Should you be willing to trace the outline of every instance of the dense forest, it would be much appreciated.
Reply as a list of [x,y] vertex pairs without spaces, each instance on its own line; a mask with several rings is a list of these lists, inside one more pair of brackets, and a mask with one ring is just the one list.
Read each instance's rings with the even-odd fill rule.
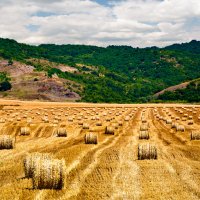
[[[150,47],[152,48],[135,48],[128,46],[109,46],[105,48],[96,46],[76,45],[64,45],[44,44],[37,46],[33,46],[19,43],[13,40],[7,39],[0,39],[0,57],[7,59],[11,63],[15,60],[34,66],[36,71],[46,71],[49,77],[56,73],[59,77],[74,81],[80,84],[85,88],[81,95],[82,101],[89,102],[110,102],[122,103],[145,102],[154,101],[153,95],[157,92],[162,90],[170,86],[195,79],[200,78],[200,42],[194,40],[189,43],[181,44],[177,44],[164,48]],[[191,84],[184,91],[186,92],[178,91],[173,95],[167,92],[158,98],[162,101],[172,100],[174,101],[179,100],[189,102],[199,101],[198,95],[191,98],[186,98],[190,91],[199,92],[199,87],[195,88]],[[77,68],[80,72],[74,73],[64,72],[58,69],[50,67],[45,67],[40,64],[33,63],[30,58],[44,59],[52,62],[65,64]],[[92,70],[86,66],[94,66],[96,70]]]

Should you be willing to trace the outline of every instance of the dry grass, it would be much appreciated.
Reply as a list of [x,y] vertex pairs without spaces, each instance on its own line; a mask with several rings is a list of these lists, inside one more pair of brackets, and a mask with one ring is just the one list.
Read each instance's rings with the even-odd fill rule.
[[[1,134],[6,133],[16,137],[16,144],[14,150],[2,150],[0,156],[0,194],[2,200],[19,199],[17,200],[31,199],[46,199],[50,200],[59,199],[82,199],[86,200],[95,199],[190,199],[199,200],[200,191],[199,187],[200,183],[199,171],[200,161],[199,155],[200,153],[198,137],[193,137],[196,141],[190,140],[191,130],[199,130],[200,126],[200,122],[198,119],[200,112],[199,108],[187,110],[189,106],[184,106],[186,110],[177,105],[135,105],[77,104],[40,103],[36,102],[24,103],[15,102],[14,105],[5,106],[1,111],[1,119],[6,119],[5,123],[0,124]],[[30,125],[31,134],[24,137],[19,135],[20,127],[29,127],[26,122],[29,118],[33,119]],[[67,135],[66,139],[52,137],[52,133],[60,128],[66,129]],[[176,132],[176,126],[182,125],[186,128],[184,133]],[[179,124],[174,124],[176,117],[187,117],[187,121],[178,121]],[[189,126],[188,121],[191,114],[194,124]],[[141,124],[145,125],[148,131],[140,131]],[[145,117],[149,124],[141,122],[141,116]],[[171,125],[166,124],[167,120],[173,117],[173,121]],[[81,124],[86,124],[91,130],[83,129]],[[61,164],[61,159],[65,159],[67,167],[64,171],[65,164]],[[47,117],[50,123],[45,123],[41,118]],[[183,110],[183,115],[173,109],[176,106],[178,110]],[[98,122],[102,122],[102,127],[96,126]],[[124,122],[127,115],[131,120]],[[57,119],[57,123],[54,127],[53,121]],[[107,126],[107,132],[112,135],[104,134]],[[194,110],[198,111],[196,115],[192,114]],[[13,119],[13,123],[8,121],[9,118]],[[74,121],[67,121],[71,117]],[[55,161],[54,157],[60,159]],[[17,121],[18,116],[21,120]],[[109,121],[105,121],[108,117]],[[170,129],[174,125],[174,129]],[[188,117],[184,114],[187,113]]]

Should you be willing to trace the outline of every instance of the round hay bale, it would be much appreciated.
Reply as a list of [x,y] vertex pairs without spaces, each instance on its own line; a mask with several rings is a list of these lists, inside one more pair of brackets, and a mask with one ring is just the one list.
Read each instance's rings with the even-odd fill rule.
[[171,127],[172,128],[176,128],[178,125],[178,123],[172,122]]
[[51,159],[52,159],[52,156],[50,154],[44,153],[40,153],[36,152],[36,153],[27,154],[23,162],[25,175],[26,178],[32,178],[34,170],[36,166],[36,163],[40,161],[40,160]]
[[166,122],[166,124],[172,124],[172,120],[171,119],[167,119]]
[[118,129],[119,124],[116,122],[114,123],[112,123],[111,126],[116,129]]
[[155,145],[149,144],[139,144],[138,147],[138,160],[153,159],[157,159],[157,149]]
[[40,161],[36,163],[36,165],[35,169],[33,173],[33,179],[32,177],[33,187],[35,189],[60,189],[64,188],[65,178],[65,168],[66,168],[64,159],[60,160],[54,159],[46,159],[44,160],[40,160]]
[[194,123],[194,121],[193,120],[189,120],[188,123],[188,125],[193,125]]
[[115,128],[111,126],[107,126],[105,131],[105,135],[106,134],[114,135],[115,129]]
[[128,117],[127,115],[124,120],[125,121],[129,121],[130,119],[129,115]]
[[188,116],[188,119],[191,120],[193,119],[193,116]]
[[106,121],[111,121],[111,118],[106,118]]
[[83,121],[79,121],[78,124],[79,125],[83,125]]
[[27,123],[30,124],[32,123],[32,118],[27,118]]
[[99,120],[96,124],[96,126],[102,126],[102,122],[100,121]]
[[140,131],[147,131],[148,129],[148,124],[144,123],[146,124],[141,124],[140,129]]
[[182,121],[186,121],[188,119],[186,117],[182,117]]
[[12,137],[8,135],[1,135],[0,138],[0,150],[5,149],[13,149],[15,144],[15,138]]
[[191,140],[200,140],[200,131],[192,131],[191,134]]
[[146,123],[147,121],[148,120],[144,117],[141,118],[142,123]]
[[67,132],[65,128],[60,128],[56,130],[56,133],[57,137],[67,137]]
[[139,134],[139,139],[144,139],[148,140],[149,138],[149,132],[147,131],[140,131]]
[[60,122],[57,120],[53,120],[52,124],[53,123],[55,125],[56,125]]
[[17,117],[17,121],[21,121],[21,117]]
[[89,129],[89,124],[85,123],[83,125],[83,129]]
[[44,123],[49,123],[49,121],[48,117],[43,117],[42,120]]
[[5,123],[5,119],[1,118],[0,121],[0,123]]
[[98,135],[95,133],[89,133],[85,134],[85,144],[98,144]]
[[73,117],[69,117],[68,120],[69,122],[73,122]]
[[184,125],[179,125],[176,127],[176,131],[179,131],[184,132],[185,130],[185,129]]
[[176,117],[177,122],[179,119],[180,121],[180,117]]
[[26,136],[24,135],[30,135],[30,128],[28,127],[21,127],[20,131],[20,135]]
[[124,124],[122,123],[124,122],[120,121],[118,122],[119,126],[122,126]]

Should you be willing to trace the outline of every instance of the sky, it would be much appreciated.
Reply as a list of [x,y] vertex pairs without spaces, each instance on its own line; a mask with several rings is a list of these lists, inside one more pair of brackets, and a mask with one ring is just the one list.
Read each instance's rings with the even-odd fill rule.
[[20,42],[31,44],[51,43],[60,44],[81,44],[102,46],[115,45],[127,45],[135,47],[142,47],[157,46],[161,47],[176,43],[188,42],[194,39],[200,40],[200,0],[0,0],[0,37],[14,39]]

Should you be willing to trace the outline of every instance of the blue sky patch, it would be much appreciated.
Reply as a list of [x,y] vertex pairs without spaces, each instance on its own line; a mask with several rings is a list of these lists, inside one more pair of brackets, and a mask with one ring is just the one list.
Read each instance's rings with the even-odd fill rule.
[[39,11],[32,16],[43,17],[55,16],[56,14],[52,12]]
[[39,30],[40,26],[38,25],[36,25],[30,24],[25,27],[32,32],[37,32]]

